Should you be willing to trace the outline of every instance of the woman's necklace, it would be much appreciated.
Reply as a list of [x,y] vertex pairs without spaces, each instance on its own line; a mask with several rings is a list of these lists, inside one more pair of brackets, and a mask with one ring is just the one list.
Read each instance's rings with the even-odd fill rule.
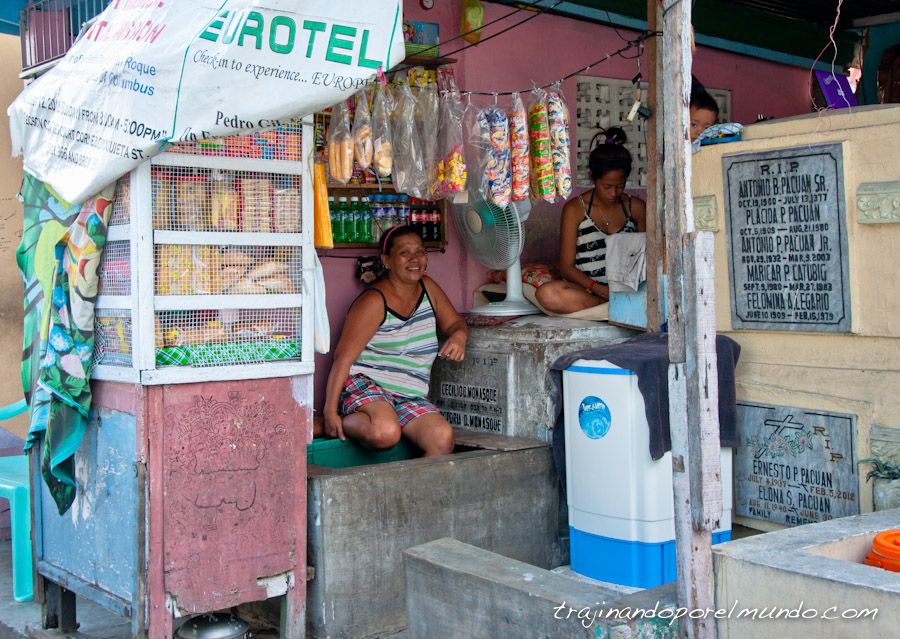
[[[592,213],[592,218],[597,222],[601,224],[600,230],[609,235],[610,226],[610,222],[607,218],[602,207],[598,201],[598,210],[597,217],[593,217],[593,210]],[[591,198],[593,205],[594,196],[596,193],[595,191]]]

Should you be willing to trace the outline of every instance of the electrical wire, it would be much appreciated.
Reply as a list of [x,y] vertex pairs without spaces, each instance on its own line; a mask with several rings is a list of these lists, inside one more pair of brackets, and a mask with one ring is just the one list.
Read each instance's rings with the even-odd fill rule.
[[[521,6],[506,14],[483,24],[479,27],[452,37],[442,43],[437,44],[426,49],[421,50],[417,55],[423,55],[427,52],[439,48],[442,44],[446,44],[451,41],[464,38],[464,37],[478,32],[485,28],[503,20],[522,11],[528,10],[542,3],[545,0],[538,0],[526,6]],[[558,1],[557,5],[562,3]]]
[[[532,15],[501,30],[488,36],[481,38],[478,42],[467,45],[453,51],[446,53],[441,57],[448,57],[484,43],[536,18],[550,10],[555,8],[564,2],[564,0],[557,0],[554,4],[540,9]],[[407,65],[405,66],[399,66],[390,70],[391,73],[402,71],[412,68],[417,65]]]
[[616,56],[620,56],[623,53],[633,48],[641,48],[644,42],[651,37],[659,36],[662,32],[653,32],[647,31],[642,33],[639,37],[617,50],[609,53],[598,60],[576,70],[557,80],[552,81],[539,87],[530,87],[526,89],[518,91],[496,92],[462,91],[462,93],[470,95],[493,96],[497,96],[501,95],[506,96],[516,93],[523,93],[533,88],[545,89],[584,73]]
[[[815,101],[813,94],[814,73],[816,65],[829,47],[833,47],[834,51],[831,64],[831,75],[837,85],[837,78],[835,72],[835,68],[838,50],[837,44],[834,38],[834,34],[840,21],[843,0],[838,0],[837,4],[835,20],[829,29],[829,43],[825,45],[815,59],[810,69],[809,78],[809,96],[810,102],[814,110],[818,112],[825,110],[828,106],[818,106]],[[844,100],[848,108],[852,108],[850,104],[839,85],[838,86],[839,94]]]

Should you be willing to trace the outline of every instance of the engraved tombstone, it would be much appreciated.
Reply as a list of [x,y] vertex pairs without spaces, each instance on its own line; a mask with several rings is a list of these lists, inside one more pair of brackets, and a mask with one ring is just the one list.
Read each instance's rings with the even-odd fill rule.
[[859,514],[859,484],[855,446],[855,416],[845,414],[744,402],[737,403],[739,446],[736,450],[734,468],[735,514],[787,525],[799,525]]
[[851,327],[846,220],[841,144],[831,144],[723,157],[732,319],[733,328],[782,331],[849,332]]

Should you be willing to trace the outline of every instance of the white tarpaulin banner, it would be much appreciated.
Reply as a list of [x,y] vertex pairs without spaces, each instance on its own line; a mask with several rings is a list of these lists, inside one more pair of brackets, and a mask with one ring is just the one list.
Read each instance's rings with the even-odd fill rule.
[[244,134],[281,125],[285,120],[315,112],[355,93],[381,67],[388,69],[403,60],[402,0],[264,0],[114,0],[86,30],[59,64],[25,88],[8,110],[14,153],[24,154],[24,169],[54,187],[61,197],[75,204],[83,201],[171,143],[234,134]]

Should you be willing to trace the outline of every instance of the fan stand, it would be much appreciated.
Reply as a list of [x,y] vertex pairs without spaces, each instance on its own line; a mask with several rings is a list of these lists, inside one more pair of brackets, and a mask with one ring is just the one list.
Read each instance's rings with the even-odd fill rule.
[[506,278],[507,290],[506,297],[503,301],[490,303],[472,308],[469,313],[474,315],[489,316],[500,316],[529,315],[541,313],[540,309],[524,298],[521,277],[521,267],[518,258],[506,271]]

